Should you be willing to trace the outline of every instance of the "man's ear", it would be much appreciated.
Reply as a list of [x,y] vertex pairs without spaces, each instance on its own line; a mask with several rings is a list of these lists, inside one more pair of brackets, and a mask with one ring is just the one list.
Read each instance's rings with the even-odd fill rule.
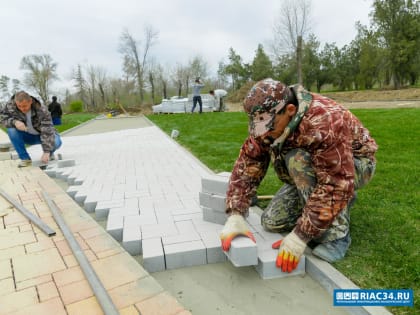
[[293,104],[287,104],[286,107],[286,111],[285,109],[286,114],[290,117],[294,116],[296,114],[297,110],[296,106]]

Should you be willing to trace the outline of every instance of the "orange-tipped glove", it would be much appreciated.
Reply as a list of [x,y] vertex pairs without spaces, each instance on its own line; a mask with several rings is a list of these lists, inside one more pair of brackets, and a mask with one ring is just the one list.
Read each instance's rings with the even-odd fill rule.
[[231,214],[228,218],[220,235],[222,246],[222,250],[227,251],[230,249],[231,243],[234,238],[239,235],[243,235],[248,237],[256,243],[254,236],[251,232],[243,216],[238,214]]
[[282,269],[283,272],[292,272],[298,265],[300,259],[306,247],[306,243],[303,241],[292,231],[282,240],[277,241],[271,245],[273,249],[278,249],[278,255],[276,261],[276,266]]

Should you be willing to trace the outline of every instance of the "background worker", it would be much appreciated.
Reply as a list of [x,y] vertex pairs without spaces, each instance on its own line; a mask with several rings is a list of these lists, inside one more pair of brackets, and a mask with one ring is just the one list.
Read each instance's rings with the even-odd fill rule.
[[331,99],[307,91],[299,85],[289,87],[278,81],[266,79],[257,83],[252,87],[244,101],[244,109],[249,118],[249,135],[242,146],[231,175],[227,193],[226,212],[229,216],[220,236],[224,250],[228,250],[232,239],[238,235],[245,235],[255,240],[244,219],[248,214],[251,199],[267,171],[271,159],[277,176],[284,182],[261,216],[261,223],[266,230],[279,233],[290,232],[283,240],[273,244],[273,248],[279,248],[275,266],[289,272],[295,269],[303,252],[311,240],[315,245],[313,254],[329,262],[333,262],[343,258],[351,242],[349,227],[350,220],[349,211],[356,197],[356,190],[369,182],[373,175],[376,166],[375,155],[377,145],[361,122],[349,111]]
[[46,107],[42,106],[36,98],[23,91],[16,93],[0,112],[1,122],[7,129],[8,136],[18,155],[21,161],[17,167],[24,167],[32,165],[32,161],[25,147],[25,144],[32,145],[37,144],[41,144],[43,152],[41,159],[42,164],[47,164],[50,159],[54,158],[53,153],[61,146],[62,142],[60,137],[53,125],[50,113]]
[[222,89],[217,89],[215,90],[210,90],[209,93],[211,95],[214,97],[216,107],[219,112],[225,111],[224,98],[226,97],[227,93],[228,92]]
[[191,112],[193,113],[198,102],[200,108],[199,111],[200,115],[202,112],[202,105],[201,90],[204,86],[205,85],[201,83],[200,78],[197,78],[192,86],[193,96],[193,106]]
[[57,97],[55,96],[52,97],[52,102],[48,105],[48,109],[51,114],[53,125],[61,125],[62,110],[61,105],[61,104],[57,102]]

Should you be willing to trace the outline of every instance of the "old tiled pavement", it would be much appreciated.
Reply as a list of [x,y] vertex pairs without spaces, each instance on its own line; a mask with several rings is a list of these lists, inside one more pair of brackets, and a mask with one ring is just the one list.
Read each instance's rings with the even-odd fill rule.
[[56,236],[49,237],[25,218],[22,214],[5,200],[0,197],[0,314],[26,315],[65,314],[103,314],[101,309],[83,273],[42,197],[42,191],[46,191],[55,202],[115,305],[121,314],[190,314],[167,292],[107,233],[50,178],[38,168],[34,167],[22,169],[17,168],[17,160],[0,161],[0,187],[7,193],[56,231]]

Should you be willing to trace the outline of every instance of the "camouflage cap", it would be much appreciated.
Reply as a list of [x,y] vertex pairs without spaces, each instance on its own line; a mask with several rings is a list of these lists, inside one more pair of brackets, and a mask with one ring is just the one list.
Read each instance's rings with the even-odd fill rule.
[[257,82],[250,90],[244,101],[243,106],[249,117],[249,132],[252,136],[256,137],[260,136],[268,131],[273,129],[273,125],[275,116],[286,104],[289,97],[290,90],[286,85],[279,81],[278,82],[270,78]]

